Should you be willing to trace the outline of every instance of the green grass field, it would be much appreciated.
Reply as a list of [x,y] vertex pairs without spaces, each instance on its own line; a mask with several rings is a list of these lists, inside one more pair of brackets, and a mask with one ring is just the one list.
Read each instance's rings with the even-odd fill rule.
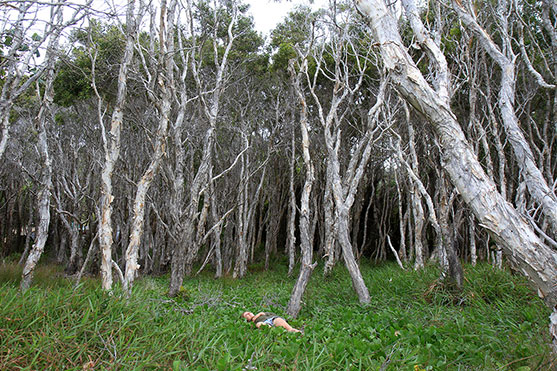
[[362,271],[372,297],[372,305],[360,306],[352,290],[347,270],[338,266],[330,277],[323,278],[319,268],[315,271],[307,291],[302,311],[297,319],[288,319],[292,326],[304,329],[304,335],[288,333],[279,328],[256,329],[239,318],[244,310],[284,313],[295,278],[288,278],[282,265],[261,273],[255,266],[244,280],[213,279],[209,273],[186,280],[180,297],[167,298],[168,277],[146,277],[137,281],[132,298],[126,299],[116,290],[112,296],[101,291],[99,280],[87,279],[74,291],[71,281],[49,266],[42,267],[36,275],[35,286],[22,296],[18,290],[18,270],[12,266],[0,266],[0,370],[28,369],[91,370],[113,369],[216,370],[546,370],[557,365],[550,353],[548,331],[549,311],[522,278],[484,265],[464,268],[466,279],[464,292],[456,296],[436,283],[438,269],[431,266],[420,272],[403,272],[395,265],[388,264],[380,266],[363,266]]

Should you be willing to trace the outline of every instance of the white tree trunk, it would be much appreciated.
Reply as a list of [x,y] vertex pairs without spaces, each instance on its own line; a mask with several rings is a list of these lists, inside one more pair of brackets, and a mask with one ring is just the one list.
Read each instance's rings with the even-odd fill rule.
[[460,194],[473,211],[478,220],[502,246],[510,262],[530,279],[552,308],[557,302],[557,255],[542,242],[511,205],[501,195],[497,190],[493,180],[488,178],[469,145],[454,114],[449,107],[428,84],[404,47],[395,20],[389,12],[383,0],[355,0],[356,7],[366,16],[370,18],[372,30],[381,50],[384,64],[390,73],[398,91],[412,106],[426,117],[432,125],[438,137],[442,152],[443,164]]
[[[34,122],[39,131],[38,136],[38,150],[42,164],[40,183],[40,190],[38,196],[39,224],[37,230],[37,235],[36,240],[28,256],[23,269],[20,287],[21,291],[26,291],[30,286],[36,266],[43,252],[48,237],[48,233],[50,222],[50,200],[53,186],[52,181],[52,162],[49,152],[47,138],[47,122],[52,120],[51,106],[54,96],[54,90],[53,85],[55,77],[55,54],[58,48],[60,34],[62,30],[63,11],[62,4],[52,5],[51,12],[50,23],[57,31],[52,34],[47,46],[46,59],[46,73],[44,90],[38,114],[35,118]],[[37,92],[40,97],[40,90],[37,86]]]
[[[158,85],[161,89],[159,111],[159,125],[156,135],[154,152],[150,164],[139,182],[133,208],[133,218],[129,242],[125,255],[126,265],[123,286],[128,295],[131,294],[131,289],[139,267],[138,260],[138,253],[144,229],[145,205],[146,196],[154,177],[158,171],[164,152],[171,108],[171,100],[175,91],[174,82],[174,33],[176,0],[171,0],[167,9],[167,0],[162,0],[159,30],[160,42],[160,52],[161,57],[160,66],[162,70],[158,74]],[[156,102],[160,97],[151,97]],[[153,33],[151,37],[156,37]]]
[[0,159],[2,158],[7,146],[8,141],[9,137],[9,131],[10,125],[9,118],[9,114],[7,113],[7,109],[4,109],[0,108],[0,116],[2,124],[2,137],[0,141]]
[[332,188],[330,184],[331,180],[330,171],[330,164],[327,164],[325,188],[323,198],[324,220],[324,247],[326,260],[323,273],[324,275],[328,275],[332,270],[337,260],[338,260],[336,248],[337,244],[336,237],[337,234],[336,217],[334,209],[334,202],[332,196]]
[[287,250],[289,262],[288,269],[288,276],[292,275],[295,263],[295,253],[296,239],[295,232],[296,206],[295,183],[295,161],[296,157],[295,136],[295,128],[292,126],[291,149],[291,153],[289,179],[289,194],[288,217],[288,227]]
[[[134,36],[137,30],[139,18],[135,16],[135,0],[129,0],[127,5],[126,20],[126,42],[124,52],[119,70],[116,102],[111,119],[111,128],[109,137],[107,138],[104,132],[104,122],[100,122],[101,128],[103,132],[103,141],[105,152],[105,160],[101,174],[101,199],[100,203],[101,215],[99,226],[99,241],[102,259],[100,269],[102,284],[102,288],[108,291],[112,289],[113,278],[112,273],[113,262],[112,257],[113,234],[112,223],[112,204],[114,197],[112,191],[112,177],[115,165],[119,157],[121,129],[123,121],[123,111],[127,96],[127,86],[128,72],[133,57],[134,47]],[[101,99],[97,92],[100,110]]]
[[[195,240],[195,227],[197,220],[197,211],[202,191],[209,181],[208,177],[209,169],[212,165],[212,153],[217,120],[219,112],[220,101],[224,88],[226,70],[228,66],[228,58],[237,35],[234,34],[234,28],[238,19],[238,11],[236,6],[228,25],[228,42],[222,54],[218,52],[218,44],[217,29],[215,26],[213,44],[214,52],[214,62],[217,67],[215,82],[213,89],[207,89],[212,91],[208,100],[205,99],[199,69],[195,56],[191,57],[191,64],[193,76],[199,90],[204,112],[209,122],[209,127],[206,132],[200,164],[195,175],[190,188],[190,199],[187,207],[183,229],[184,233],[180,238],[190,246],[177,245],[172,256],[169,295],[173,296],[177,294],[183,282],[184,274],[190,274],[193,263],[197,256],[199,247]],[[186,10],[190,18],[193,11],[193,4],[188,0]],[[194,24],[189,24],[191,37],[195,39],[194,32]],[[214,12],[215,22],[217,24],[218,16],[216,8]],[[193,49],[198,46],[194,44]]]
[[[0,160],[4,156],[10,136],[10,116],[11,110],[17,99],[31,87],[50,67],[53,62],[46,57],[41,65],[36,65],[35,56],[39,54],[39,49],[44,47],[48,40],[47,53],[51,53],[52,40],[58,40],[60,34],[66,25],[61,24],[62,19],[54,19],[53,17],[64,3],[55,1],[40,3],[36,1],[9,2],[2,2],[5,6],[13,9],[13,14],[3,21],[3,30],[10,30],[10,43],[3,44],[2,67],[3,73],[0,94],[0,119],[2,131],[2,136],[0,142]],[[46,25],[40,38],[30,37],[36,30],[44,26],[38,24],[44,20],[37,17],[38,7],[42,7],[46,4],[51,6],[51,22]],[[78,6],[68,24],[72,23],[81,10]]]
[[472,266],[476,266],[477,262],[477,249],[475,231],[475,219],[473,215],[470,215],[468,219],[469,219],[469,238],[470,254],[471,262]]
[[472,15],[467,12],[459,3],[453,0],[453,7],[461,20],[477,37],[481,45],[485,50],[495,61],[501,69],[501,85],[499,95],[499,106],[505,131],[514,153],[531,196],[543,207],[543,211],[552,226],[553,231],[557,233],[557,198],[552,188],[550,188],[542,173],[535,162],[535,158],[529,145],[520,128],[514,108],[516,78],[515,73],[515,56],[512,49],[506,16],[506,4],[500,4],[500,15],[499,20],[503,45],[503,52],[493,41]]
[[397,189],[397,196],[398,194],[397,200],[398,206],[399,226],[400,240],[398,254],[400,258],[404,264],[407,260],[406,245],[406,226],[405,219],[403,213],[403,204],[401,188],[400,183],[398,179],[398,170],[395,174],[395,181]]
[[299,219],[301,251],[302,258],[299,276],[291,294],[286,313],[295,318],[298,314],[301,308],[301,301],[311,275],[317,263],[312,264],[313,254],[313,241],[311,233],[311,214],[309,202],[314,180],[314,167],[310,155],[309,149],[310,143],[308,129],[307,105],[305,97],[302,92],[301,83],[302,73],[307,72],[307,60],[304,59],[301,73],[295,74],[293,61],[290,62],[289,68],[292,78],[295,90],[300,106],[300,127],[302,135],[302,150],[305,168],[306,168],[306,177],[301,197],[300,214]]

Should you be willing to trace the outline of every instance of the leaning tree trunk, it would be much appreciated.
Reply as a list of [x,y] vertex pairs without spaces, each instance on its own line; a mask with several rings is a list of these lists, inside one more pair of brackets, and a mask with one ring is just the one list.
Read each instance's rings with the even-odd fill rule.
[[[317,263],[312,264],[313,254],[313,247],[311,233],[311,215],[309,202],[314,180],[314,167],[310,156],[309,147],[310,144],[308,130],[307,103],[301,89],[301,84],[302,72],[296,75],[294,71],[294,64],[292,60],[289,67],[292,77],[293,83],[300,105],[300,126],[302,134],[302,150],[304,162],[306,170],[306,177],[302,192],[299,219],[301,251],[302,258],[299,276],[291,294],[287,309],[287,313],[291,316],[296,318],[301,308],[301,301],[313,270]],[[307,59],[303,60],[302,70],[307,70]]]
[[429,85],[405,49],[395,20],[388,10],[383,0],[355,0],[356,6],[363,14],[371,19],[371,27],[382,54],[384,65],[390,73],[397,90],[414,108],[425,116],[432,125],[439,139],[444,166],[453,183],[478,220],[502,246],[509,260],[516,268],[526,275],[537,288],[539,293],[552,308],[557,304],[557,254],[545,245],[511,205],[498,192],[492,179],[488,178],[466,139],[456,118],[450,107]]
[[22,291],[26,291],[30,287],[35,267],[43,252],[47,240],[50,221],[50,200],[52,188],[52,165],[48,150],[45,116],[48,104],[53,96],[52,83],[54,74],[52,70],[52,77],[48,84],[50,85],[45,92],[45,97],[37,118],[39,129],[38,144],[40,156],[42,161],[41,180],[41,189],[38,195],[38,209],[40,217],[36,240],[28,256],[23,270],[21,283],[20,287]]
[[[328,109],[326,115],[320,98],[316,92],[316,78],[310,84],[309,89],[317,107],[318,117],[323,128],[327,155],[328,176],[330,177],[330,186],[336,210],[336,228],[337,239],[342,251],[344,261],[352,280],[353,287],[361,303],[369,303],[371,299],[355,257],[350,237],[350,211],[354,203],[355,196],[364,172],[365,168],[369,161],[375,132],[374,127],[377,121],[377,116],[382,105],[386,82],[382,80],[376,102],[367,114],[367,126],[365,131],[354,147],[350,154],[349,163],[342,178],[338,149],[341,141],[340,114],[341,106],[350,96],[354,96],[361,87],[365,75],[366,63],[358,64],[357,77],[353,83],[349,77],[354,76],[354,72],[349,72],[345,63],[346,41],[347,35],[341,34],[333,37],[333,48],[331,52],[335,63],[334,73],[329,78],[334,85],[331,98],[327,105]],[[317,75],[324,70],[324,54],[315,56]],[[312,79],[307,76],[308,82]]]
[[460,3],[455,0],[452,5],[459,18],[473,33],[478,39],[480,44],[499,66],[501,70],[501,85],[499,95],[499,106],[505,131],[514,153],[531,196],[543,207],[544,214],[550,222],[553,231],[557,233],[557,197],[546,181],[541,171],[535,162],[535,158],[529,145],[519,126],[518,120],[514,108],[516,75],[515,70],[515,62],[516,56],[513,54],[506,16],[506,11],[503,6],[499,6],[500,17],[499,21],[504,47],[503,52],[478,23],[476,19],[465,10]]
[[52,34],[47,47],[46,61],[47,67],[45,80],[44,91],[39,111],[35,119],[35,125],[39,128],[38,141],[38,149],[42,165],[40,181],[40,189],[38,197],[39,224],[37,230],[37,235],[36,240],[29,254],[22,272],[22,278],[20,286],[21,291],[25,291],[30,287],[35,268],[44,250],[48,234],[50,222],[50,200],[53,187],[52,178],[52,161],[49,153],[47,139],[47,121],[52,120],[46,115],[52,115],[51,106],[54,97],[55,61],[55,54],[58,47],[60,34],[62,30],[61,26],[63,18],[62,11],[62,4],[57,4],[51,11],[51,18],[50,20],[52,27],[58,26],[56,32]]

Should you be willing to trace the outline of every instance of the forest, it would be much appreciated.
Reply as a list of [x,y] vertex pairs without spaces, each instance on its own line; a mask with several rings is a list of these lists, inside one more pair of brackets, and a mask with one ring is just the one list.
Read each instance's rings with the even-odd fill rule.
[[[96,367],[190,369],[291,369],[348,369],[549,369],[557,366],[557,94],[557,3],[553,0],[335,0],[316,12],[308,4],[296,6],[267,36],[256,30],[247,4],[240,0],[0,1],[0,299],[0,365],[7,369],[36,368],[92,369]],[[22,344],[36,343],[20,333],[24,327],[44,333],[50,317],[73,324],[74,338],[89,338],[86,321],[103,315],[108,312],[105,337],[112,326],[158,340],[167,353],[159,358],[140,347],[127,361],[121,352],[132,340],[110,345],[102,336],[97,351],[79,349],[65,358],[81,360],[74,364],[32,360]],[[213,328],[204,339],[199,322],[234,310],[223,334],[237,331],[241,306],[252,309],[259,304],[288,316],[299,327],[321,312],[324,320],[311,323],[301,338],[270,331],[278,345],[257,331],[248,348],[217,352],[231,345]],[[444,347],[435,323],[449,321],[461,309],[451,336],[470,329],[458,321],[484,323],[478,318],[497,316],[501,307],[508,307],[505,329],[486,328],[502,337],[526,336],[508,344],[493,335],[500,348],[482,351],[460,348],[473,343],[472,338]],[[363,317],[382,323],[392,331],[371,336],[359,327],[339,327],[330,321],[360,321]],[[166,329],[155,336],[140,321],[180,322],[178,315],[196,317],[196,324]],[[186,354],[177,353],[167,332],[199,333]],[[310,329],[322,334],[342,333],[329,357]],[[66,298],[76,312],[89,313],[83,320],[59,309]],[[416,335],[416,349],[403,348],[399,341],[409,334]],[[419,325],[411,322],[437,311],[441,318]],[[35,308],[45,323],[27,318],[23,308]],[[129,313],[130,321],[119,322],[117,313]],[[350,343],[352,358],[339,346]],[[344,318],[327,308],[349,313]],[[17,328],[14,318],[28,324]]]

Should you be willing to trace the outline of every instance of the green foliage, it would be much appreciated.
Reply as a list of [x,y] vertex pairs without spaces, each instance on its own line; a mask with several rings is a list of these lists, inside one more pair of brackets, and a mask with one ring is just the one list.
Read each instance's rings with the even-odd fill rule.
[[[117,90],[118,72],[120,62],[124,47],[124,39],[117,27],[103,24],[97,21],[92,21],[88,29],[77,29],[72,32],[71,39],[74,43],[71,57],[61,62],[54,83],[55,94],[54,99],[55,103],[68,107],[77,102],[88,99],[94,94],[92,86],[92,77],[94,71],[97,89],[105,99],[114,99]],[[96,54],[95,71],[91,70],[93,65],[91,55]]]
[[298,6],[291,12],[289,12],[285,20],[277,25],[275,29],[271,31],[271,39],[270,46],[274,49],[273,60],[273,70],[286,72],[288,67],[288,61],[296,57],[295,47],[299,47],[308,42],[309,35],[311,35],[311,24],[317,16],[311,12],[311,8],[306,6]]
[[266,272],[250,271],[245,279],[235,280],[228,277],[216,281],[209,274],[185,280],[182,294],[175,298],[165,297],[169,279],[149,277],[138,280],[131,299],[125,299],[117,288],[111,296],[99,289],[99,282],[91,279],[82,283],[74,292],[71,280],[61,277],[53,283],[42,279],[24,295],[19,294],[16,281],[0,276],[0,369],[133,369],[212,370],[277,369],[330,370],[376,370],[384,366],[389,370],[502,369],[508,370],[547,369],[549,360],[547,328],[548,310],[526,285],[525,280],[485,265],[466,268],[466,285],[458,302],[446,299],[456,295],[435,284],[439,273],[434,266],[419,272],[403,272],[393,264],[373,267],[363,266],[362,271],[373,300],[370,305],[362,307],[352,291],[349,275],[343,267],[338,267],[325,279],[317,269],[309,285],[300,317],[289,321],[293,326],[304,329],[304,335],[288,333],[280,328],[263,328],[258,330],[239,317],[244,310],[284,313],[295,278],[287,278],[285,268],[279,265]]

